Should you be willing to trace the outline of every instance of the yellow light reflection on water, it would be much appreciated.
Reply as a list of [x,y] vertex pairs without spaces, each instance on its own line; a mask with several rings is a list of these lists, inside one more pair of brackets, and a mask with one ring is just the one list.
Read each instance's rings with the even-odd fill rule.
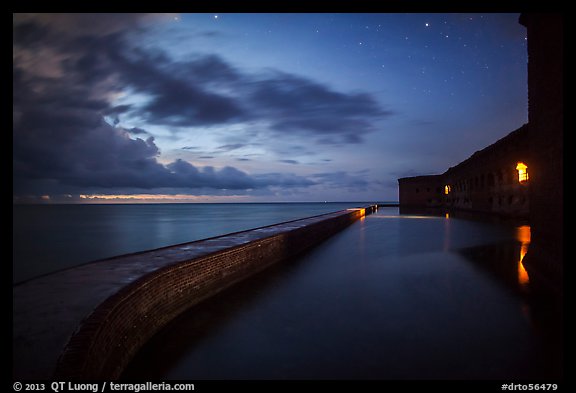
[[517,227],[516,238],[521,244],[520,254],[518,264],[518,281],[520,285],[524,286],[529,284],[529,276],[522,262],[524,257],[528,250],[531,238],[530,226],[526,225],[522,225],[524,226]]

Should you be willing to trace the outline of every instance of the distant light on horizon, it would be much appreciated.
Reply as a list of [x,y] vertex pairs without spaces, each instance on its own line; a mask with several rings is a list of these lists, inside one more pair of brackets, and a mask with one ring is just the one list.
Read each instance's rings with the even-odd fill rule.
[[139,199],[143,200],[150,199],[195,199],[200,198],[197,195],[181,194],[172,195],[168,194],[114,194],[94,194],[90,195],[82,194],[80,196],[81,199],[104,199],[108,200],[111,199]]
[[[216,196],[181,194],[83,194],[79,196],[81,202],[108,202],[112,203],[116,202],[120,203],[124,202],[135,203],[142,203],[159,202],[163,203],[172,202],[182,202],[191,203],[195,202],[202,203],[208,203],[222,200],[222,197]],[[247,196],[226,196],[225,199],[232,201],[244,200]]]

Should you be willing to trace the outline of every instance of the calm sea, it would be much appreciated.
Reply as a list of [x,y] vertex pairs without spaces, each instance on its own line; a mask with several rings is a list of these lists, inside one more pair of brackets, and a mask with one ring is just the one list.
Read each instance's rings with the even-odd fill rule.
[[13,282],[16,283],[42,275],[88,262],[123,254],[147,250],[206,238],[349,208],[368,204],[351,202],[347,203],[292,203],[186,204],[131,204],[99,205],[13,205]]

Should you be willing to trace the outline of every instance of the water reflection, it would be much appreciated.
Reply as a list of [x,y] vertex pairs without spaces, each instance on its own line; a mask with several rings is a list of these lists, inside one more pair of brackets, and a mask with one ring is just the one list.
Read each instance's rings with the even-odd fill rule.
[[444,240],[443,251],[448,252],[451,248],[451,221],[448,213],[445,214],[444,227]]
[[[522,263],[523,259],[527,252],[530,244],[530,226],[526,225],[514,227],[514,241],[506,241],[460,249],[459,253],[469,259],[473,264],[492,276],[492,278],[515,290],[526,292],[529,290],[530,279],[527,271]],[[450,234],[446,232],[446,238]]]
[[521,263],[522,245],[516,241],[506,241],[498,243],[463,248],[457,252],[466,258],[475,267],[481,272],[490,276],[495,281],[516,292],[525,290],[529,284],[528,276],[521,272],[521,268],[525,272]]
[[519,242],[520,240],[521,246],[520,253],[520,257],[518,261],[518,281],[520,285],[524,287],[528,286],[529,282],[529,277],[528,273],[523,264],[523,257],[527,254],[530,241],[531,237],[530,226],[524,225],[517,228],[516,237]]

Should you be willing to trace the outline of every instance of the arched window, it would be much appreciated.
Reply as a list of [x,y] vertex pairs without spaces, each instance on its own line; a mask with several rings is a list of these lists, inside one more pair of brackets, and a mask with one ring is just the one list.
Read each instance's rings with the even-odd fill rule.
[[518,172],[518,181],[521,183],[527,182],[529,179],[528,171],[527,170],[527,166],[522,162],[518,162],[516,168]]

